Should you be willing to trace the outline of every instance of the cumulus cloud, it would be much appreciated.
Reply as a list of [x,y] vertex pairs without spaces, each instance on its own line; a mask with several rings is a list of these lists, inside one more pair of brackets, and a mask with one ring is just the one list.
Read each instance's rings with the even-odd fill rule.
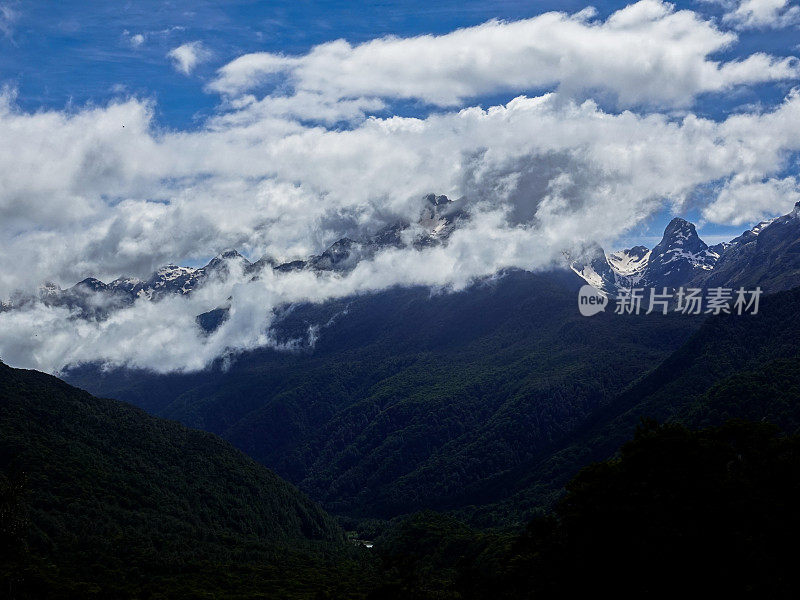
[[387,37],[353,45],[344,40],[320,44],[301,57],[262,52],[244,55],[222,67],[208,89],[233,96],[264,85],[287,85],[300,92],[315,93],[335,99],[369,97],[417,99],[438,106],[458,106],[468,99],[485,94],[557,87],[563,92],[582,94],[597,91],[610,95],[622,106],[687,106],[700,93],[722,91],[741,84],[799,78],[800,68],[797,59],[757,54],[736,61],[720,62],[709,58],[735,42],[735,34],[718,30],[713,23],[688,10],[675,11],[674,5],[656,0],[643,0],[611,14],[605,21],[593,20],[594,11],[584,11],[571,15],[554,12],[515,22],[493,21],[441,35],[426,35],[409,38]]
[[703,209],[702,216],[706,221],[735,225],[743,225],[786,213],[787,207],[800,200],[800,183],[796,177],[775,178],[753,181],[743,175],[736,175],[722,189],[713,202]]
[[210,58],[211,54],[203,45],[201,41],[194,41],[185,43],[169,51],[167,55],[173,62],[175,69],[188,76],[194,69],[199,64]]
[[[279,306],[299,302],[316,302],[384,289],[396,285],[446,286],[450,290],[462,289],[477,277],[490,275],[501,268],[524,262],[530,268],[542,268],[554,259],[541,234],[533,235],[523,229],[506,227],[501,212],[488,212],[465,229],[456,233],[447,248],[438,247],[421,250],[387,250],[371,260],[360,263],[354,271],[344,276],[306,272],[277,273],[267,270],[260,279],[253,281],[235,272],[226,280],[213,282],[190,296],[172,296],[155,303],[139,300],[131,307],[114,312],[107,320],[98,322],[72,318],[68,309],[36,304],[0,315],[3,334],[0,343],[3,359],[13,364],[34,365],[42,370],[56,371],[67,365],[96,361],[111,365],[145,368],[160,372],[196,370],[204,368],[209,362],[226,354],[279,343],[270,334],[269,327]],[[221,305],[230,304],[230,317],[211,335],[203,334],[195,322],[194,315]],[[477,235],[487,243],[474,244]]]
[[610,114],[591,103],[565,103],[552,94],[536,98],[521,97],[504,106],[465,109],[417,119],[393,117],[368,120],[346,131],[277,120],[217,126],[190,133],[157,131],[152,124],[152,107],[134,100],[66,115],[60,112],[23,113],[8,105],[0,113],[0,136],[15,143],[0,150],[0,233],[5,252],[18,258],[0,274],[0,295],[50,279],[67,284],[87,276],[144,275],[162,263],[181,258],[198,259],[225,247],[236,246],[253,255],[269,254],[284,260],[319,251],[341,235],[368,231],[399,218],[414,219],[421,195],[432,190],[509,209],[510,224],[537,223],[555,239],[611,239],[667,201],[679,205],[696,186],[740,173],[752,178],[770,176],[784,167],[789,153],[800,148],[800,97],[795,93],[773,112],[736,115],[720,122],[689,116],[678,120],[662,115]]
[[306,120],[331,125],[340,122],[357,122],[362,120],[369,114],[378,113],[386,109],[386,104],[378,98],[333,99],[319,93],[299,92],[289,96],[267,96],[259,100],[253,95],[249,94],[229,100],[224,106],[228,110],[212,120],[213,126],[243,125],[249,123],[256,123],[272,118]]
[[788,0],[711,0],[716,3],[721,4],[727,9],[722,21],[738,29],[779,29],[800,24],[800,6]]
[[193,132],[160,132],[153,126],[151,105],[134,100],[67,114],[58,111],[23,113],[7,103],[0,111],[0,137],[14,142],[0,148],[0,232],[5,253],[18,258],[0,273],[0,296],[51,278],[64,285],[88,276],[144,275],[162,263],[183,258],[196,260],[225,247],[235,246],[255,256],[266,253],[281,259],[298,258],[319,250],[342,235],[369,231],[398,218],[413,219],[419,208],[418,198],[431,190],[508,208],[512,224],[535,222],[564,238],[613,238],[666,201],[679,205],[696,186],[742,173],[751,178],[769,177],[784,167],[789,153],[800,148],[800,97],[795,93],[772,112],[735,115],[721,122],[691,116],[675,119],[664,115],[604,112],[591,102],[571,103],[551,94],[535,98],[520,97],[504,106],[462,109],[423,118],[372,118],[351,129],[339,130],[275,119],[240,124],[221,123]]

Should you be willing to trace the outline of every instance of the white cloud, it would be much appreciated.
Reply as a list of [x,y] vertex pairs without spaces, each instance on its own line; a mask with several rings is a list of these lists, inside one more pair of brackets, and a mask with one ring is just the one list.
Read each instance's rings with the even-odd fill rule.
[[135,49],[140,47],[144,44],[147,39],[147,33],[145,32],[133,34],[127,29],[123,31],[122,35],[124,42],[130,46]]
[[796,177],[774,178],[753,181],[742,175],[737,175],[726,184],[713,202],[703,209],[702,215],[705,220],[716,223],[743,225],[787,213],[787,207],[800,200],[800,184]]
[[349,122],[360,122],[369,114],[375,114],[385,110],[387,105],[381,100],[377,98],[332,99],[319,93],[299,92],[291,96],[267,96],[259,100],[250,94],[231,99],[223,105],[228,111],[213,118],[213,126],[243,125],[247,123],[254,123],[272,118],[307,120],[329,125],[344,121]]
[[788,0],[715,0],[726,7],[727,11],[722,21],[739,29],[779,29],[800,24],[800,6]]
[[[91,361],[145,368],[160,372],[201,369],[214,359],[229,353],[276,344],[265,329],[274,317],[273,310],[283,304],[304,301],[315,302],[383,289],[395,285],[447,286],[453,290],[463,288],[477,276],[490,275],[500,268],[522,261],[540,267],[550,260],[542,238],[528,235],[523,229],[504,227],[501,213],[487,213],[470,228],[456,234],[448,248],[431,248],[421,251],[390,250],[381,254],[373,261],[361,263],[351,274],[342,277],[331,274],[317,276],[309,272],[278,274],[267,271],[255,282],[234,273],[229,281],[213,283],[201,289],[197,295],[186,297],[170,297],[157,303],[138,301],[132,307],[115,312],[104,322],[92,322],[70,318],[69,310],[36,304],[22,310],[0,313],[0,325],[3,331],[0,348],[4,360],[14,365],[34,365],[41,370],[55,371],[67,365]],[[231,305],[230,317],[212,336],[204,336],[194,321],[194,315],[226,303],[229,298]],[[476,235],[488,243],[475,244]]]
[[10,37],[13,33],[14,24],[18,17],[18,12],[5,3],[0,3],[0,33],[2,33],[4,37]]
[[369,231],[398,218],[412,218],[419,207],[418,198],[429,190],[466,198],[471,207],[486,201],[496,208],[506,207],[510,226],[535,223],[555,248],[572,240],[612,239],[667,201],[679,205],[695,186],[740,174],[754,180],[771,176],[785,166],[787,153],[800,148],[800,97],[793,95],[773,112],[737,115],[720,122],[688,116],[678,121],[661,115],[607,114],[592,103],[574,104],[549,95],[538,98],[519,98],[505,106],[449,112],[422,119],[400,118],[370,119],[350,130],[325,129],[270,117],[261,121],[219,122],[193,133],[161,132],[153,128],[151,106],[134,100],[70,114],[55,112],[21,113],[9,105],[0,111],[0,137],[14,142],[0,148],[0,242],[4,253],[17,259],[0,273],[0,297],[52,278],[65,285],[90,275],[108,279],[125,274],[142,276],[166,261],[204,257],[224,247],[236,246],[257,256],[265,252],[286,260],[317,252],[341,235]]
[[184,74],[189,75],[197,65],[207,60],[211,55],[210,51],[206,49],[200,41],[193,41],[181,45],[169,51],[167,55],[173,62],[175,69]]
[[339,40],[319,45],[303,56],[290,56],[268,53],[245,54],[221,68],[208,89],[224,94],[236,95],[271,82],[290,85],[298,92],[318,93],[332,99],[369,97],[418,99],[439,106],[458,106],[468,99],[485,94],[556,87],[562,91],[580,95],[597,91],[611,95],[622,106],[652,105],[667,106],[688,106],[699,93],[723,91],[737,85],[800,77],[798,60],[758,54],[737,61],[719,62],[709,57],[735,43],[736,35],[718,30],[713,23],[688,10],[675,11],[673,5],[657,0],[644,0],[613,13],[606,21],[593,20],[594,11],[582,11],[571,16],[564,13],[548,13],[516,22],[494,21],[442,35],[427,35],[410,38],[386,37],[355,45]]

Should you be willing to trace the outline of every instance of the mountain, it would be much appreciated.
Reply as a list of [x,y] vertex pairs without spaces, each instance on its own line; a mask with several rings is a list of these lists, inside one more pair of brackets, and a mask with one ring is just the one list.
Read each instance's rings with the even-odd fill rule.
[[146,415],[142,410],[117,401],[99,399],[43,373],[13,369],[0,364],[0,534],[3,538],[0,572],[4,593],[19,598],[158,597],[252,597],[255,593],[297,598],[337,589],[347,576],[344,570],[355,557],[340,528],[322,510],[299,491],[216,436]]
[[[686,287],[762,288],[765,292],[781,291],[800,284],[800,206],[796,206],[791,213],[759,224],[733,240],[710,247],[701,240],[693,224],[677,216],[668,224],[661,241],[651,250],[641,245],[607,254],[599,245],[589,245],[577,257],[567,258],[572,270],[590,285],[613,296],[621,289],[636,287],[656,289]],[[138,299],[157,301],[171,294],[187,295],[213,278],[224,278],[234,270],[257,279],[266,268],[282,272],[302,270],[346,272],[383,250],[408,246],[419,248],[444,243],[456,228],[470,217],[458,201],[431,194],[425,196],[419,219],[415,223],[397,222],[361,239],[341,238],[316,256],[280,263],[267,255],[252,263],[235,250],[226,250],[201,268],[183,267],[171,264],[159,269],[146,280],[123,276],[108,284],[90,277],[65,290],[52,283],[43,284],[36,296],[17,296],[0,304],[0,311],[12,310],[37,301],[52,306],[64,306],[82,318],[103,319],[111,312],[129,305]],[[227,317],[227,308],[220,305],[207,314],[198,315],[198,324],[210,332]]]
[[615,271],[601,246],[596,244],[592,244],[581,253],[581,259],[577,261],[571,260],[568,254],[565,256],[570,263],[571,269],[580,277],[595,288],[609,293],[613,293],[621,286],[620,281],[620,274]]
[[765,292],[776,292],[800,285],[800,202],[789,214],[760,223],[733,240],[710,247],[701,240],[694,225],[681,218],[674,218],[667,226],[661,241],[651,250],[641,246],[606,254],[599,246],[593,247],[578,260],[572,260],[572,269],[591,285],[612,295],[621,289],[635,287],[664,288],[692,287],[707,288],[715,287],[752,289],[759,285]]
[[[422,199],[423,207],[419,218],[415,223],[403,222],[393,223],[360,240],[341,238],[324,250],[321,254],[280,264],[267,255],[252,263],[234,249],[224,250],[202,268],[187,267],[170,264],[160,268],[145,280],[134,277],[121,277],[107,284],[93,277],[87,278],[65,290],[53,283],[47,283],[40,287],[36,295],[18,295],[10,300],[0,302],[0,312],[23,307],[38,301],[48,305],[68,308],[81,318],[92,319],[104,319],[113,311],[130,305],[138,299],[158,301],[170,295],[188,295],[211,279],[223,280],[235,269],[256,279],[266,268],[281,272],[301,270],[345,272],[351,270],[361,261],[371,258],[382,250],[407,246],[421,248],[443,243],[461,222],[469,218],[460,201],[454,201],[442,195],[429,194]],[[225,307],[219,307],[213,317],[198,316],[199,322],[206,327],[221,321],[217,316],[225,317]]]
[[567,492],[556,506],[557,521],[534,522],[516,549],[529,560],[519,571],[531,588],[533,597],[584,597],[605,590],[612,597],[618,590],[622,577],[627,591],[621,597],[674,597],[690,589],[695,597],[740,596],[744,590],[756,597],[790,597],[800,578],[790,556],[800,530],[800,520],[794,508],[800,500],[800,436],[786,437],[771,425],[732,421],[719,427],[693,431],[677,425],[658,426],[647,422],[625,443],[614,458],[586,468],[567,484]]
[[[581,597],[594,594],[620,595],[620,581],[624,581],[623,597],[676,596],[688,590],[705,596],[738,596],[745,590],[757,597],[791,597],[798,583],[793,551],[800,529],[796,508],[800,494],[800,287],[765,297],[760,314],[711,316],[683,345],[648,374],[632,384],[574,430],[566,444],[552,448],[548,456],[536,464],[521,465],[508,476],[527,488],[492,507],[471,507],[444,516],[428,512],[413,516],[385,534],[376,547],[385,567],[392,575],[380,590],[383,598],[403,598],[419,587],[466,598],[528,598]],[[457,520],[456,516],[483,523],[486,515],[537,514],[521,535],[479,530]]]
[[572,269],[588,283],[598,289],[613,295],[619,290],[633,287],[676,288],[686,284],[713,268],[720,255],[711,249],[699,238],[694,225],[681,218],[674,218],[667,226],[661,241],[652,250],[639,246],[607,254],[596,244],[577,261],[572,261]]
[[[748,400],[748,406],[739,405],[737,394],[730,394],[727,409],[719,400],[720,390],[740,387],[746,379],[762,379],[771,374],[772,381],[762,389],[783,388],[785,394],[793,388],[800,371],[785,367],[785,363],[800,360],[800,323],[797,318],[800,310],[800,287],[764,297],[758,315],[721,315],[710,318],[682,347],[616,401],[618,410],[630,402],[631,406],[626,412],[628,421],[644,416],[660,419],[675,418],[692,425],[720,424],[724,418],[748,418],[754,420],[768,420],[792,432],[800,429],[800,398],[778,402],[782,394],[776,394],[766,403],[756,402],[764,395],[751,390],[740,395]],[[703,409],[714,404],[718,418],[698,420]]]
[[726,287],[743,286],[750,288],[757,286],[769,291],[778,291],[788,289],[800,284],[800,202],[798,202],[791,213],[769,221],[763,222],[730,242],[722,253],[714,269],[695,278],[693,285],[709,287],[722,286]]
[[635,598],[691,596],[704,598],[723,597],[793,598],[800,580],[796,564],[796,541],[800,533],[800,520],[796,508],[800,499],[800,436],[786,436],[769,424],[732,421],[718,427],[693,430],[672,424],[643,423],[613,458],[588,466],[568,481],[565,493],[552,509],[537,515],[522,532],[477,530],[451,516],[425,511],[406,519],[380,537],[375,546],[382,565],[382,584],[371,597],[383,600],[450,598],[508,600],[594,597]]
[[569,272],[533,273],[510,271],[458,293],[431,294],[428,288],[397,289],[314,305],[300,305],[285,313],[272,333],[278,341],[294,339],[313,328],[319,333],[315,346],[292,353],[267,349],[241,354],[230,364],[220,364],[203,373],[162,375],[85,366],[65,374],[69,381],[93,392],[132,402],[153,413],[217,433],[297,485],[333,513],[388,518],[423,508],[446,509],[496,501],[517,488],[505,475],[522,464],[529,463],[569,436],[589,415],[684,342],[699,322],[684,315],[623,316],[603,313],[590,319],[580,316],[576,305],[581,279]]
[[675,218],[667,225],[661,242],[653,248],[643,269],[640,283],[652,287],[676,288],[697,277],[699,274],[713,269],[719,255],[709,250],[708,246],[700,239],[693,224],[680,218]]
[[620,277],[625,278],[631,286],[639,283],[649,262],[651,254],[651,250],[642,245],[622,250],[609,254],[606,259],[612,271]]
[[[731,286],[753,272],[769,289],[793,285],[798,211],[759,226],[728,244],[708,248],[690,223],[675,218],[654,250],[638,247],[608,256],[598,246],[580,276],[559,269],[545,274],[509,270],[457,293],[433,293],[427,288],[395,289],[322,303],[297,305],[280,309],[269,334],[284,346],[314,331],[314,345],[292,345],[293,352],[266,349],[243,353],[199,373],[162,375],[84,365],[65,374],[68,380],[95,393],[128,401],[154,414],[216,433],[292,482],[333,512],[354,517],[390,518],[423,508],[467,511],[469,506],[492,506],[511,494],[530,494],[516,504],[524,510],[547,502],[559,489],[567,469],[553,466],[570,447],[580,456],[595,455],[577,440],[609,411],[627,405],[639,396],[620,396],[629,386],[641,380],[690,337],[702,319],[678,315],[614,315],[601,313],[587,320],[574,307],[581,282],[597,280],[599,286],[619,286],[626,278],[655,286],[687,285],[719,275]],[[265,257],[258,268],[346,270],[376,249],[395,245],[440,243],[464,216],[455,201],[431,195],[419,224],[395,224],[360,240],[344,238],[321,254],[296,263],[277,264]],[[200,326],[210,332],[228,316],[223,305],[198,317]],[[215,269],[241,257],[232,253],[216,263]],[[253,265],[242,260],[243,269],[256,278]],[[502,521],[502,509],[485,518]],[[179,291],[187,283],[176,276]]]
[[509,514],[548,502],[554,490],[561,489],[572,474],[593,461],[608,459],[631,436],[642,419],[677,422],[692,427],[718,426],[728,419],[744,419],[774,423],[787,433],[800,434],[800,322],[800,287],[764,297],[759,314],[725,314],[709,317],[689,339],[642,378],[634,382],[596,411],[574,430],[566,443],[553,446],[550,455],[521,467],[511,475],[523,490],[489,511]]

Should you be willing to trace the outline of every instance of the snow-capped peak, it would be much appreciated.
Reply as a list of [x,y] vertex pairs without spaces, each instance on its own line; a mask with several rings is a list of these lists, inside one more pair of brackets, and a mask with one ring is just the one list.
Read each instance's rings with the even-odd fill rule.
[[[774,222],[778,217],[766,220],[759,223],[750,230],[753,234],[758,235],[761,231]],[[794,209],[797,211],[797,208]]]
[[172,264],[169,264],[158,269],[153,276],[164,281],[172,281],[180,277],[194,274],[198,270],[190,267],[183,267]]
[[691,253],[703,252],[708,246],[701,240],[696,231],[695,225],[681,218],[677,217],[672,219],[665,229],[661,242],[652,251],[657,253],[659,249],[664,250],[677,248],[679,247]]
[[608,261],[612,268],[617,274],[628,277],[641,273],[648,263],[652,251],[644,246],[634,246],[633,248],[620,250],[607,255]]

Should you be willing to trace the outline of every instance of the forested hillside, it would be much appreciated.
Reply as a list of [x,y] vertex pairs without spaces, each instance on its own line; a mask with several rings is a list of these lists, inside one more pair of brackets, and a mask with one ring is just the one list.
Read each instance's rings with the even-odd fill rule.
[[615,458],[588,466],[568,483],[566,493],[552,511],[532,520],[522,535],[475,530],[449,516],[429,512],[417,514],[386,535],[378,545],[385,582],[372,596],[377,600],[450,598],[507,600],[595,597],[633,598],[688,597],[794,598],[800,579],[796,565],[796,542],[800,529],[797,506],[800,501],[800,437],[782,435],[774,426],[733,420],[720,427],[693,431],[677,425],[644,424]]
[[642,418],[676,422],[692,427],[718,425],[731,417],[774,423],[788,433],[797,432],[800,423],[800,287],[765,297],[757,315],[721,315],[708,318],[692,337],[648,375],[629,387],[588,419],[566,444],[554,449],[551,455],[520,470],[518,474],[526,490],[488,510],[498,514],[525,513],[549,500],[576,471],[590,462],[608,458],[631,436]]
[[4,598],[368,598],[372,600],[520,600],[608,594],[623,598],[687,594],[790,598],[799,584],[793,549],[800,527],[796,506],[800,503],[800,440],[769,424],[735,421],[697,432],[675,424],[643,423],[615,457],[589,466],[567,483],[565,495],[549,510],[542,511],[523,529],[477,529],[453,516],[426,510],[392,523],[375,542],[372,552],[348,542],[326,515],[293,488],[216,437],[145,415],[139,410],[117,402],[97,399],[44,374],[0,367],[0,458],[0,576]]
[[99,399],[43,373],[11,369],[0,362],[0,534],[2,538],[2,592],[14,598],[285,597],[309,598],[319,592],[336,591],[338,597],[358,596],[353,581],[363,575],[358,550],[345,540],[343,531],[318,506],[293,487],[216,436],[146,415],[142,410],[116,401]]
[[266,350],[233,357],[233,362],[204,373],[163,376],[122,370],[103,373],[91,367],[70,372],[70,381],[91,391],[133,402],[156,414],[220,434],[253,457],[295,483],[333,513],[387,518],[425,508],[446,509],[500,501],[519,489],[516,470],[542,458],[623,388],[652,368],[688,338],[698,322],[683,315],[620,316],[606,313],[587,319],[577,311],[577,290],[582,282],[572,272],[532,273],[513,271],[460,292],[433,294],[427,289],[400,289],[323,304],[293,307],[272,331],[280,341],[293,340],[318,327],[316,346],[295,352]]

